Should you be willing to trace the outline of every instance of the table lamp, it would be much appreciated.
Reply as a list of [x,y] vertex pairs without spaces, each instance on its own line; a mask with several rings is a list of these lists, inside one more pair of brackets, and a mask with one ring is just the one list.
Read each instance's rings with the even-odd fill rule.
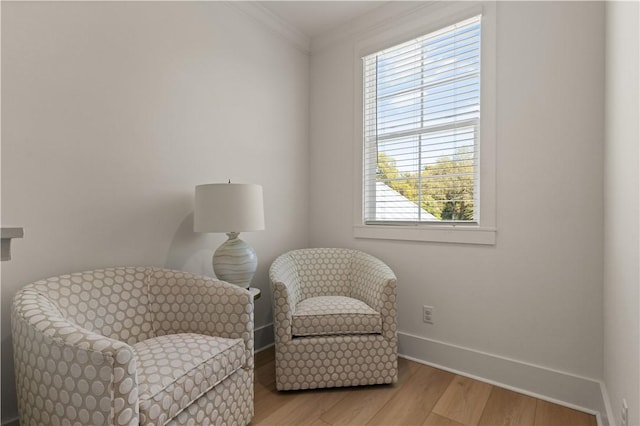
[[238,237],[240,232],[263,230],[264,226],[263,191],[262,186],[254,184],[238,184],[228,183],[197,185],[195,191],[194,231],[210,233],[225,232],[229,239],[221,245],[214,253],[212,263],[217,278],[223,281],[229,282],[244,288],[249,288],[252,279],[257,267],[257,257],[253,248],[247,243]]

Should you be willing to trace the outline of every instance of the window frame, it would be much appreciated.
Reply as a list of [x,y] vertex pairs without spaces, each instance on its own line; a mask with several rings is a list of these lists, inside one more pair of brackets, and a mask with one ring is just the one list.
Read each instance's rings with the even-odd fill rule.
[[[495,2],[473,4],[463,3],[438,4],[418,11],[409,17],[392,19],[374,33],[357,39],[354,50],[354,163],[354,214],[353,237],[361,238],[477,244],[495,244],[496,238],[496,129],[496,65]],[[482,14],[481,39],[481,51],[480,144],[479,168],[480,204],[477,222],[439,222],[375,224],[366,224],[364,212],[365,171],[364,156],[364,83],[362,58],[472,17]]]

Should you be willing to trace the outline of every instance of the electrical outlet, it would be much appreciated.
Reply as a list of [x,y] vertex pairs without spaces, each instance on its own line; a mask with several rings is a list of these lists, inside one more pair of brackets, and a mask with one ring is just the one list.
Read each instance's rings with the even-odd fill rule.
[[423,308],[423,322],[429,324],[434,324],[433,319],[434,312],[434,308],[431,306],[424,305]]
[[621,426],[628,426],[628,407],[626,399],[623,398],[622,401],[621,420]]

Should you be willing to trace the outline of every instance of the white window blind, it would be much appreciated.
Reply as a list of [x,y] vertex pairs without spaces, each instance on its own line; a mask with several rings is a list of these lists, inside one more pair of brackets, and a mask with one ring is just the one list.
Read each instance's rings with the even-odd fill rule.
[[367,56],[363,58],[364,106],[364,219],[366,224],[433,223],[478,223],[479,205],[480,65],[481,30],[481,16],[476,16],[407,42]]

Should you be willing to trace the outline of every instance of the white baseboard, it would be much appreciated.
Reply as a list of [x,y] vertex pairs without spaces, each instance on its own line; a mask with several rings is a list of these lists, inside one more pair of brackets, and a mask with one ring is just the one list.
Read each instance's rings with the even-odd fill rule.
[[596,415],[599,426],[609,425],[607,411],[606,390],[601,381],[524,362],[414,335],[399,331],[399,353],[402,357],[476,379],[521,393]]
[[613,413],[611,404],[607,389],[605,383],[601,382],[600,384],[602,396],[604,402],[605,408],[605,412],[602,414],[606,413],[606,419],[608,419],[608,425],[615,425],[615,417]]
[[7,419],[2,420],[1,426],[19,426],[19,418],[17,417],[13,418]]
[[273,322],[265,325],[260,326],[254,329],[254,352],[257,352],[273,345],[274,343],[274,337]]
[[254,351],[254,355],[264,351],[270,348],[275,346],[275,344],[273,343],[269,344],[269,345],[258,348],[257,347]]

